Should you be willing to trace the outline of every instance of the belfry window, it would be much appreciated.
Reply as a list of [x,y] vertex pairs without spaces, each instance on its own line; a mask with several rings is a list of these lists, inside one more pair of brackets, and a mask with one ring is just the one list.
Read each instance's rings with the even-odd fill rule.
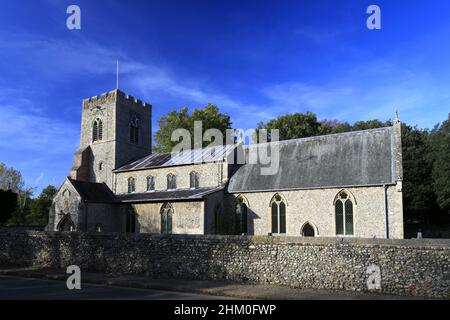
[[130,142],[134,144],[138,144],[139,142],[139,118],[137,115],[133,115],[130,121]]
[[286,204],[283,199],[279,194],[276,194],[273,198],[271,202],[271,210],[272,230],[271,228],[272,234],[286,234]]
[[135,192],[135,179],[133,177],[129,177],[131,178],[128,178],[128,193],[132,193]]
[[102,140],[102,135],[103,131],[102,124],[102,120],[99,118],[98,118],[94,121],[93,126],[93,142],[100,141]]
[[154,177],[152,176],[148,176],[147,179],[147,191],[154,191],[155,189],[155,184]]
[[176,176],[174,174],[170,173],[167,176],[167,190],[175,190],[177,188],[176,181]]
[[336,234],[344,236],[351,236],[354,234],[353,217],[353,203],[348,193],[344,191],[339,193],[335,202],[335,208],[336,230]]
[[191,172],[190,175],[190,187],[191,189],[195,189],[199,188],[199,174],[196,172]]

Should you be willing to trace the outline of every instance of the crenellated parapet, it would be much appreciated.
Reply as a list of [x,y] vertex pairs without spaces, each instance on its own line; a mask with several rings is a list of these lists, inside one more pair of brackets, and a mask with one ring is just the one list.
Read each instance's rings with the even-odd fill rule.
[[83,106],[85,109],[97,107],[99,105],[103,105],[107,103],[113,103],[120,99],[122,103],[126,103],[134,105],[145,108],[151,108],[151,105],[130,95],[128,95],[121,91],[116,89],[109,92],[103,93],[100,95],[89,98],[83,100]]

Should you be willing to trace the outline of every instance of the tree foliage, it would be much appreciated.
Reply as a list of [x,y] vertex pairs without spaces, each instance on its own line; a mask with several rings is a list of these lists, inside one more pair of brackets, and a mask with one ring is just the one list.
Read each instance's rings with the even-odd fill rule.
[[261,130],[263,129],[267,130],[268,140],[271,141],[270,131],[274,129],[279,129],[279,139],[282,140],[293,139],[323,135],[353,131],[372,129],[393,125],[391,121],[383,122],[377,119],[366,121],[359,121],[351,125],[347,122],[340,122],[337,120],[326,120],[318,121],[317,116],[311,112],[304,113],[299,113],[282,115],[265,123],[260,122],[255,130],[255,135],[259,135]]
[[433,158],[434,158],[432,170],[433,184],[437,202],[440,207],[450,213],[450,113],[448,119],[441,124],[435,127],[431,134],[431,145]]
[[26,220],[27,224],[44,226],[48,223],[49,211],[52,204],[53,197],[57,194],[57,190],[54,186],[50,185],[43,190],[38,198],[34,199],[30,202],[30,211],[26,216]]
[[403,189],[405,216],[408,220],[422,220],[426,217],[428,213],[436,211],[436,207],[435,196],[433,187],[432,172],[432,161],[431,150],[429,142],[429,133],[425,130],[423,130],[403,124],[402,127],[402,143],[403,165]]
[[267,130],[268,135],[268,139],[270,142],[270,131],[275,129],[279,130],[279,140],[283,140],[300,138],[314,136],[318,135],[320,131],[319,129],[321,125],[318,121],[316,116],[313,112],[309,112],[305,114],[301,113],[289,114],[280,116],[275,119],[273,119],[266,123],[259,123],[255,131],[259,138],[260,130],[264,129]]
[[[158,120],[159,130],[156,132],[155,137],[156,142],[155,151],[160,152],[170,152],[180,141],[172,141],[172,133],[177,129],[185,129],[189,131],[191,135],[191,148],[194,148],[194,121],[202,121],[202,134],[209,129],[216,129],[220,130],[225,138],[226,130],[231,128],[231,121],[228,114],[219,112],[218,107],[210,103],[202,109],[194,109],[190,115],[188,111],[188,107],[184,107],[178,111],[176,110],[170,112],[165,116],[160,117]],[[202,142],[203,147],[207,146],[210,142]]]
[[16,170],[12,167],[7,167],[4,163],[0,163],[0,189],[3,190],[10,190],[16,193],[19,193],[24,187],[24,181],[23,181],[21,173],[17,170]]
[[7,167],[4,163],[0,163],[0,190],[10,190],[17,195],[17,207],[12,214],[11,223],[16,224],[23,224],[25,220],[25,215],[28,208],[29,200],[33,193],[33,188],[29,188],[25,187],[25,183],[20,172],[12,167]]

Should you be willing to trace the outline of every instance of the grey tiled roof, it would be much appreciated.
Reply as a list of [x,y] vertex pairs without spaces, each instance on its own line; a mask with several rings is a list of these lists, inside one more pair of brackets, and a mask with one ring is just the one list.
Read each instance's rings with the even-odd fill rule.
[[215,188],[184,189],[167,191],[146,192],[142,193],[137,193],[121,194],[117,195],[118,201],[127,203],[130,202],[154,202],[169,201],[192,200],[202,200],[205,196],[218,191],[223,190],[223,187],[217,187]]
[[96,183],[74,180],[69,178],[69,180],[79,194],[83,200],[93,202],[107,203],[111,203],[116,201],[114,195],[107,185],[102,183]]
[[[268,165],[254,164],[246,164],[240,167],[231,178],[228,187],[228,191],[233,193],[240,192],[301,189],[391,184],[395,182],[393,140],[394,131],[392,127],[301,139],[290,140],[273,144],[279,144],[280,156],[279,169],[275,175],[261,175],[261,168]],[[267,147],[267,145],[250,146],[247,151],[258,148]]]
[[145,157],[125,165],[114,170],[116,172],[137,170],[153,168],[186,165],[199,163],[218,162],[222,161],[232,152],[236,145],[225,145],[221,146],[209,147],[201,149],[187,150],[181,153],[153,153]]

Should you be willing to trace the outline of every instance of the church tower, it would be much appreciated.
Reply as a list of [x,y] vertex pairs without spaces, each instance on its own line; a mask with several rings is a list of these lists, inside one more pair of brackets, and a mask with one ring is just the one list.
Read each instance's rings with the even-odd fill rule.
[[151,118],[152,106],[128,95],[118,89],[98,96],[83,100],[80,145],[74,156],[74,164],[70,173],[70,178],[76,180],[101,183],[106,183],[110,189],[114,191],[114,179],[113,170],[129,162],[147,155],[151,153],[152,141]]

